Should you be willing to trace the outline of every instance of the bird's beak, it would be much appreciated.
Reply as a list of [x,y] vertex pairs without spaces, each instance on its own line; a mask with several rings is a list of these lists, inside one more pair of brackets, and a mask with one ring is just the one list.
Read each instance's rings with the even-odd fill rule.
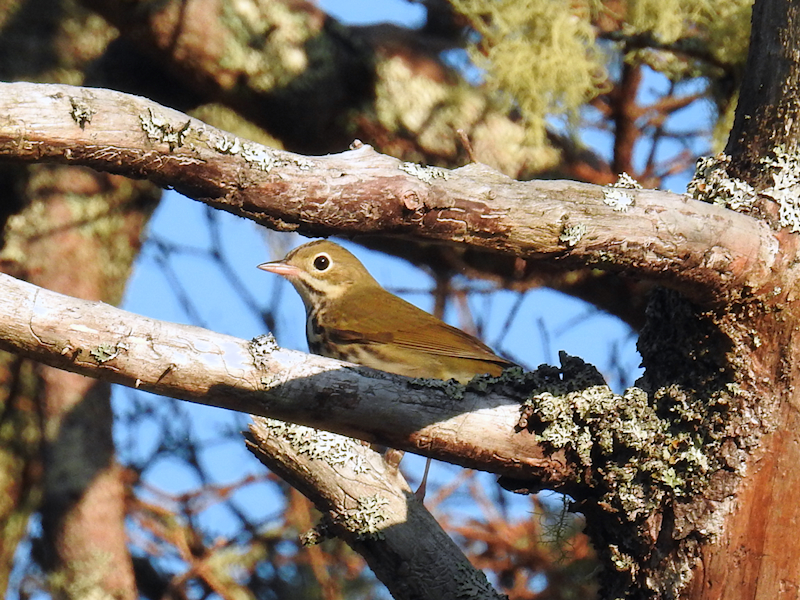
[[300,269],[294,266],[285,263],[281,261],[277,261],[259,264],[257,268],[289,278],[295,277],[300,273]]

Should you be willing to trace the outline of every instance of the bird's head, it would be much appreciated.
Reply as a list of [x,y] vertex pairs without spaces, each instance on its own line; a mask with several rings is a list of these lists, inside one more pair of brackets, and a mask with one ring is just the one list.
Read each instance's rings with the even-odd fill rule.
[[324,299],[329,301],[338,299],[357,290],[379,285],[355,256],[343,247],[326,240],[317,240],[302,245],[293,250],[283,259],[258,265],[259,269],[278,274],[290,281],[303,299],[306,306],[312,306]]

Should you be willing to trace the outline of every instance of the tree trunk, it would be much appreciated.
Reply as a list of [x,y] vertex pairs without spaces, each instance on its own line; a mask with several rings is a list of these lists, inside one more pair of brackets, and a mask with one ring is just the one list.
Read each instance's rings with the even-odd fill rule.
[[[33,463],[43,469],[42,522],[43,538],[37,542],[39,561],[50,571],[53,590],[68,598],[82,598],[97,591],[124,600],[138,597],[125,532],[125,494],[120,466],[115,462],[109,384],[41,365],[32,371],[38,381],[36,397],[43,435],[43,461]],[[5,244],[2,255],[6,270],[40,285],[89,299],[118,303],[139,245],[139,236],[160,193],[147,183],[132,185],[123,178],[72,167],[35,166],[22,190],[25,208],[13,217],[5,231]],[[25,386],[20,386],[8,400],[15,403],[24,397]]]

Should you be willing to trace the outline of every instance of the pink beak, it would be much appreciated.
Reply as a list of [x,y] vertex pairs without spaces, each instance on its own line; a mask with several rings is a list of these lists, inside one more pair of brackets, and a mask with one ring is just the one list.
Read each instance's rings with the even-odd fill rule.
[[289,278],[295,277],[300,273],[300,269],[294,266],[278,261],[276,262],[269,262],[260,264],[257,268]]

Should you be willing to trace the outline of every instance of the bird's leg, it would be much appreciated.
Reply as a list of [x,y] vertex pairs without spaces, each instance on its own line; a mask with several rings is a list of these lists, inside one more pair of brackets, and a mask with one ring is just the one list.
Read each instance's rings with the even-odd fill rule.
[[429,470],[431,463],[432,459],[427,457],[423,475],[422,480],[419,487],[415,493],[415,497],[421,502],[424,500],[426,492],[427,481]]
[[[383,453],[384,459],[389,466],[395,468],[399,468],[399,465],[405,453],[404,451],[383,447]],[[425,467],[421,483],[414,495],[421,502],[423,501],[426,493],[427,479],[431,463],[431,459],[427,458]]]

